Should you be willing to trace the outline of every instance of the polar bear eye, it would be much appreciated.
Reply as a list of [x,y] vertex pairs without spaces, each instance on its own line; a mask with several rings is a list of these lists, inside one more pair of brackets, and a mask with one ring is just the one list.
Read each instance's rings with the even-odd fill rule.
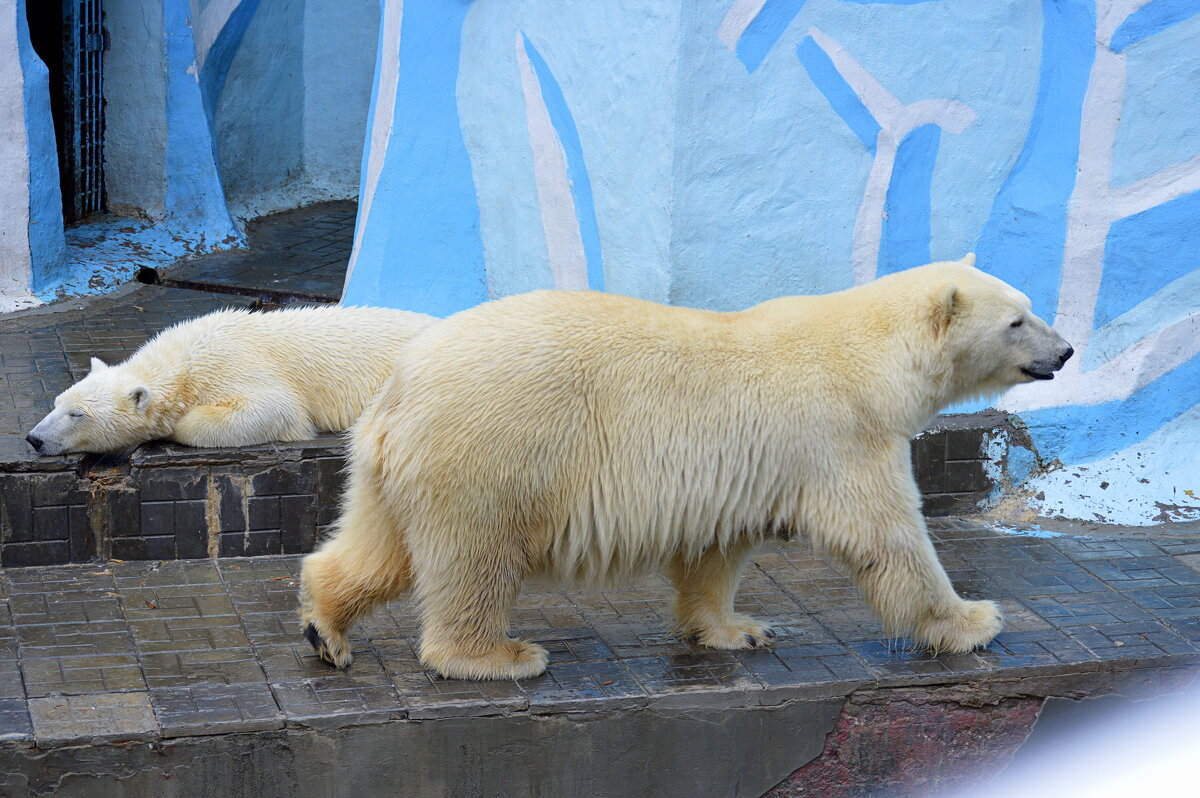
[[1023,319],[1017,319],[1010,324],[1010,327],[1015,328],[1021,327],[1023,323]]
[[72,418],[82,418],[86,415],[82,410],[74,409],[69,412],[69,416]]

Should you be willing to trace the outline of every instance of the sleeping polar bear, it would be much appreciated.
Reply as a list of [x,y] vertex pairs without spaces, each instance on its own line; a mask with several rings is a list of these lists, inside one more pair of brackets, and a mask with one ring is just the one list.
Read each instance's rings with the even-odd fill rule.
[[589,581],[617,579],[655,568],[666,571],[677,590],[675,608],[680,626],[710,648],[735,649],[764,645],[772,633],[761,623],[732,609],[739,578],[757,541],[799,529],[849,571],[890,635],[908,634],[937,651],[960,652],[987,644],[1002,627],[996,604],[958,598],[927,535],[911,470],[909,442],[943,406],[971,397],[996,394],[1017,383],[1052,378],[1073,349],[1032,312],[1026,296],[974,267],[971,254],[961,262],[925,265],[832,295],[779,298],[736,313],[705,312],[594,292],[541,291],[483,304],[431,327],[404,350],[391,380],[354,428],[348,490],[335,535],[303,563],[300,612],[305,633],[324,660],[344,668],[351,660],[346,631],[369,608],[412,587],[423,607],[420,659],[446,677],[504,679],[536,676],[547,666],[543,647],[508,637],[509,611],[525,576],[536,573]]
[[55,407],[25,438],[40,455],[116,451],[155,439],[167,439],[193,446],[243,446],[274,441],[306,440],[320,431],[347,430],[390,375],[396,353],[419,331],[435,321],[433,317],[388,308],[303,307],[262,313],[237,309],[219,311],[169,327],[139,348],[129,359],[114,367],[92,357],[90,374],[55,398]]

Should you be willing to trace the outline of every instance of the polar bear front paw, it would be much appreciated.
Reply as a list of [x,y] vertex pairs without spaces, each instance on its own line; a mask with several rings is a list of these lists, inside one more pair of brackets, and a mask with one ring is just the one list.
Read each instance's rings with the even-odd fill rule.
[[345,635],[319,632],[314,622],[309,622],[304,629],[304,636],[312,646],[322,661],[340,669],[345,669],[352,663],[353,657],[349,641]]
[[777,633],[771,628],[748,615],[738,613],[731,615],[721,624],[710,624],[702,628],[695,628],[687,630],[700,644],[710,648],[725,650],[738,650],[768,646]]
[[422,646],[421,661],[445,678],[503,680],[533,678],[545,672],[548,662],[548,651],[541,646],[524,640],[508,639],[496,645],[484,653],[467,653],[437,646]]
[[963,653],[986,646],[1002,629],[1002,616],[998,606],[992,601],[964,601],[952,613],[931,619],[915,630],[915,636],[935,653]]

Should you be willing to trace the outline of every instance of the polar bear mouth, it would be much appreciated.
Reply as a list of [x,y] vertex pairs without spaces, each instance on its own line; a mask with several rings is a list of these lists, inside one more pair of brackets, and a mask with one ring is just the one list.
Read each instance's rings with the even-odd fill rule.
[[1020,370],[1025,375],[1037,380],[1050,380],[1054,379],[1054,374],[1050,371],[1043,372],[1035,370],[1029,367],[1021,367]]

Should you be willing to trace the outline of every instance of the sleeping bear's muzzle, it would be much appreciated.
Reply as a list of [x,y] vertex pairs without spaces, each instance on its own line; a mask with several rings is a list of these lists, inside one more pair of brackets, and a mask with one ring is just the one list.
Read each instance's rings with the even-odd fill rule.
[[56,456],[65,454],[67,450],[60,427],[63,426],[63,420],[55,417],[58,411],[52,411],[39,422],[25,437],[26,442],[40,455],[47,456]]
[[1056,371],[1060,370],[1074,353],[1074,348],[1062,340],[1062,350],[1052,357],[1035,361],[1020,368],[1021,373],[1035,380],[1052,380]]

